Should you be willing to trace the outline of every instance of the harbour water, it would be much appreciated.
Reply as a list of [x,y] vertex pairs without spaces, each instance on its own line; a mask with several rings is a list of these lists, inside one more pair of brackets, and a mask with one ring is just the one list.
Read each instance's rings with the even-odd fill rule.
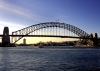
[[0,71],[94,71],[100,69],[100,49],[92,48],[82,48],[66,47],[52,47],[48,46],[50,47],[45,46],[44,48],[39,48],[31,46],[27,46],[23,47],[24,46],[20,46],[16,47],[10,47],[2,48],[1,46],[0,51]]

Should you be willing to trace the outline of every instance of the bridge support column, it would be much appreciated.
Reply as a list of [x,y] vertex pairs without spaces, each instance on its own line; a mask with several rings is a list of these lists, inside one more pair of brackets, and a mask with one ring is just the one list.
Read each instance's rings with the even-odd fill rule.
[[8,27],[4,27],[2,40],[2,46],[10,46],[10,41],[9,32],[9,28]]

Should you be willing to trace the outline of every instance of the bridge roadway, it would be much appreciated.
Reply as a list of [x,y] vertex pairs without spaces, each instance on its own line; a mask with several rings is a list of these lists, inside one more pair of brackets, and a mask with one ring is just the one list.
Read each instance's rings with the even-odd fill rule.
[[[80,39],[78,38],[85,39],[90,39],[92,38],[84,37],[77,37],[71,36],[67,36],[55,35],[10,35],[8,36],[15,37],[54,37],[67,38],[75,38]],[[0,35],[0,37],[3,37],[3,35]]]

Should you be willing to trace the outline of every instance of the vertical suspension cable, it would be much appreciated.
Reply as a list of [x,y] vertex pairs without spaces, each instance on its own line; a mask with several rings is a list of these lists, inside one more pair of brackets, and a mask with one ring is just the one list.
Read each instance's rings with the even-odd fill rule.
[[64,37],[65,35],[65,26],[64,28]]
[[50,28],[48,26],[48,35],[50,35],[50,31],[49,30]]
[[52,27],[50,25],[50,35],[52,35]]
[[49,36],[50,34],[50,26],[49,28]]
[[44,27],[43,30],[43,35],[45,35],[45,31],[44,33],[45,29]]
[[65,30],[64,36],[66,36],[66,32],[67,34],[66,29],[66,25],[64,24],[65,29],[64,32]]
[[47,28],[47,36],[48,34],[48,26]]
[[47,34],[47,30],[48,26],[46,29],[46,36]]
[[35,26],[34,29],[33,33],[35,36]]
[[39,30],[39,35],[41,35],[41,31],[40,33],[41,27]]
[[34,35],[37,35],[35,34],[36,30],[36,27],[34,27]]
[[68,37],[69,35],[69,28],[68,30]]
[[70,25],[69,28],[69,36],[71,36],[70,33]]
[[43,29],[43,35],[45,35],[45,26]]
[[42,34],[42,29],[44,28],[41,28],[41,36]]
[[47,35],[49,35],[49,25],[48,23],[47,31]]
[[53,27],[50,28],[52,28],[51,32],[52,30],[52,37],[53,35]]
[[54,27],[55,27],[53,23],[53,37],[54,35]]
[[45,26],[43,31],[44,33],[45,36]]
[[54,32],[53,30],[53,26],[52,28],[52,37]]
[[75,38],[75,29],[73,29],[74,36]]
[[[37,35],[39,35],[39,28],[37,31]],[[34,31],[35,31],[35,30],[34,29]]]
[[43,33],[44,28],[42,28],[42,35],[44,35],[44,31]]
[[34,30],[36,36],[38,31],[37,29],[36,33]]
[[60,25],[59,27],[59,37],[60,35]]
[[42,36],[42,27],[40,30]]
[[57,35],[57,25],[56,27],[56,37]]
[[43,33],[44,28],[42,28],[42,35],[44,35],[44,31]]
[[65,29],[64,27],[64,32],[63,36],[65,36]]

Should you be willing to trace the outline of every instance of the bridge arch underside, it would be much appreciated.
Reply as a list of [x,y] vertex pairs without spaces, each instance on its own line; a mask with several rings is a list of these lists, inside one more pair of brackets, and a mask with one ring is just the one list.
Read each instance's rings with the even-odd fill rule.
[[[12,35],[29,35],[31,33],[36,31],[40,29],[51,27],[62,28],[70,31],[80,37],[86,37],[90,35],[88,34],[84,31],[72,25],[64,23],[56,22],[45,22],[47,23],[42,23],[30,26],[17,31],[12,32]],[[20,40],[20,39],[24,37],[25,36],[22,36],[18,37],[12,37],[12,43],[15,43]],[[14,39],[14,42],[13,41]]]

